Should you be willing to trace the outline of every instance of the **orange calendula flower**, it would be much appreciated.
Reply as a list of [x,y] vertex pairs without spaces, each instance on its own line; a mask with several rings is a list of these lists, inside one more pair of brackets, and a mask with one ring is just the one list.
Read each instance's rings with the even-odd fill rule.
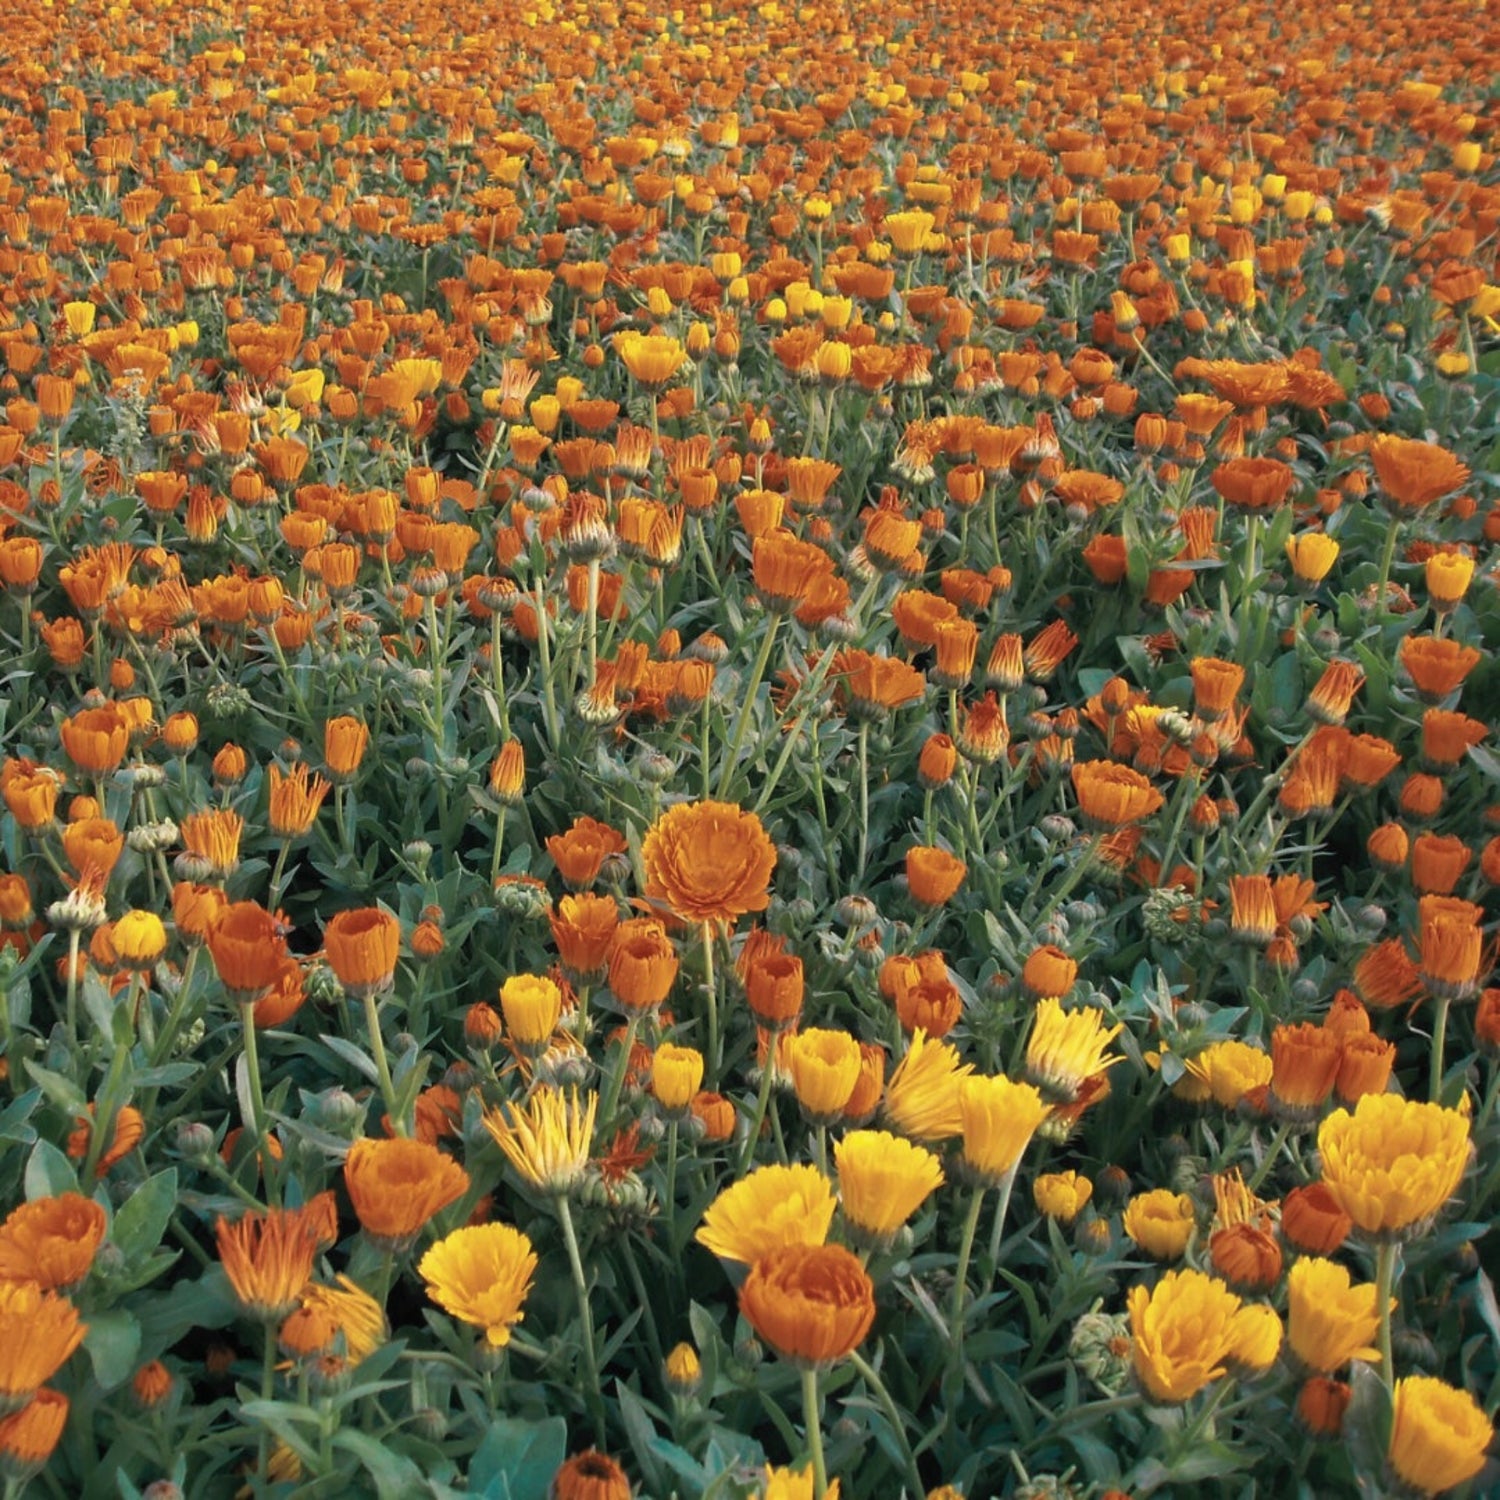
[[221,1216],[216,1223],[216,1236],[221,1264],[241,1305],[254,1316],[268,1323],[279,1323],[294,1310],[311,1277],[319,1245],[318,1226],[305,1210],[270,1209],[263,1213],[251,1212],[232,1223]]
[[309,766],[297,763],[286,774],[273,762],[268,771],[269,805],[268,820],[271,831],[279,838],[287,840],[305,835],[311,828],[331,786],[330,782],[321,775],[313,775]]
[[662,814],[647,832],[641,848],[648,897],[663,902],[677,917],[690,922],[733,922],[739,915],[764,910],[769,903],[769,884],[777,853],[757,816],[733,804],[707,801],[678,804]]
[[[201,877],[224,881],[238,869],[240,840],[244,827],[244,819],[230,809],[213,809],[189,814],[180,821],[180,832],[186,854],[202,873]],[[178,872],[187,873],[180,862]]]
[[401,932],[399,918],[381,908],[369,907],[339,913],[328,924],[324,933],[324,948],[329,965],[347,993],[356,998],[365,999],[387,990],[392,984],[399,953]]
[[1114,761],[1091,761],[1074,764],[1071,774],[1080,813],[1085,822],[1097,830],[1115,829],[1140,821],[1161,807],[1165,797],[1140,772]]
[[740,1311],[762,1339],[784,1357],[804,1368],[825,1367],[850,1354],[866,1338],[875,1317],[874,1285],[858,1258],[842,1246],[830,1244],[799,1245],[771,1250],[756,1260],[740,1290]]
[[59,1295],[31,1283],[0,1283],[0,1411],[10,1414],[25,1406],[80,1345],[87,1329],[72,1304]]
[[408,1249],[434,1216],[469,1191],[469,1174],[435,1145],[412,1139],[360,1139],[352,1144],[344,1164],[344,1179],[353,1207],[364,1231],[377,1246],[399,1250]]
[[935,847],[916,846],[906,852],[906,874],[908,889],[914,902],[921,906],[938,907],[945,905],[957,892],[969,872],[967,864],[946,850]]
[[53,1197],[40,1198],[16,1207],[0,1227],[0,1281],[30,1281],[47,1290],[66,1291],[86,1278],[106,1230],[106,1216],[101,1206],[77,1193],[66,1193]]
[[1483,909],[1462,899],[1444,895],[1423,895],[1419,902],[1419,949],[1418,972],[1422,982],[1432,995],[1452,1001],[1465,1001],[1473,998],[1481,985],[1484,942],[1482,929]]
[[561,897],[549,920],[560,961],[575,983],[596,983],[603,976],[620,922],[618,907],[613,897],[585,893]]
[[29,1479],[40,1473],[58,1446],[69,1415],[69,1401],[66,1396],[49,1388],[39,1389],[29,1403],[0,1422],[0,1471],[6,1478],[24,1486]]
[[818,546],[801,540],[788,530],[775,530],[755,539],[752,549],[752,574],[756,589],[768,609],[781,614],[793,612],[810,598],[820,582],[834,573],[834,565],[830,556]]
[[1370,454],[1381,489],[1393,509],[1406,512],[1424,508],[1464,484],[1470,476],[1470,470],[1449,451],[1435,444],[1407,439],[1391,434],[1381,434],[1371,443]]
[[623,1006],[632,1011],[654,1010],[665,1001],[678,974],[680,963],[674,944],[660,921],[648,916],[619,922],[611,937],[607,966],[610,989]]
[[628,1477],[619,1464],[607,1454],[590,1449],[566,1459],[551,1482],[553,1500],[630,1500],[631,1488]]
[[110,703],[96,708],[85,709],[60,723],[59,732],[64,750],[79,769],[96,776],[110,774],[122,764],[129,745],[130,722],[117,704]]
[[1400,663],[1421,698],[1428,703],[1437,704],[1460,687],[1468,675],[1481,659],[1481,651],[1446,637],[1408,635],[1403,638],[1398,649]]
[[228,904],[206,922],[206,942],[221,980],[235,1002],[242,1005],[255,1001],[278,981],[288,954],[280,926],[269,912],[253,901]]
[[577,818],[566,833],[546,839],[546,846],[565,884],[572,890],[582,890],[594,884],[606,859],[611,856],[625,853],[627,845],[623,836],[614,829],[594,819],[585,816]]
[[[109,1144],[100,1151],[95,1170],[96,1177],[101,1178],[118,1162],[136,1148],[145,1135],[145,1121],[140,1111],[132,1105],[123,1105],[114,1118]],[[78,1117],[77,1128],[69,1134],[66,1149],[69,1157],[76,1160],[85,1160],[91,1147],[96,1106],[90,1102],[87,1115]]]

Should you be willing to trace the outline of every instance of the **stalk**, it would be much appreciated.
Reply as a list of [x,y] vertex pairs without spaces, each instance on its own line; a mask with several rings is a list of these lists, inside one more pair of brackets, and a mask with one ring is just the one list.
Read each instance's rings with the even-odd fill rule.
[[602,1447],[605,1439],[605,1417],[600,1386],[589,1293],[569,1204],[566,1195],[557,1195],[554,1201],[565,1244],[579,1309],[587,1387],[585,1395],[595,1427],[596,1442]]
[[778,613],[772,615],[746,687],[717,790],[719,800],[724,800],[738,763],[739,754],[753,709],[760,684],[764,676],[783,616]]
[[814,1474],[814,1500],[820,1500],[827,1494],[828,1482],[819,1417],[816,1368],[808,1368],[801,1371],[801,1382],[805,1424]]
[[410,1134],[405,1121],[398,1113],[396,1105],[396,1095],[379,1022],[377,998],[372,992],[363,995],[363,1006],[370,1038],[372,1056],[376,1067],[383,1099],[391,1121],[391,1127],[398,1136],[405,1137]]

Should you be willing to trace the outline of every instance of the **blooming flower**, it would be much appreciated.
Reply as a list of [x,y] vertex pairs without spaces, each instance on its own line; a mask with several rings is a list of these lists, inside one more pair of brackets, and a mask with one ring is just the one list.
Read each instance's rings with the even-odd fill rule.
[[488,1345],[499,1348],[509,1343],[512,1327],[523,1319],[522,1309],[538,1263],[529,1238],[515,1228],[498,1222],[457,1229],[429,1248],[417,1266],[431,1298],[452,1315],[483,1330]]
[[707,1209],[695,1239],[712,1253],[727,1260],[749,1263],[772,1250],[790,1245],[816,1245],[825,1242],[837,1203],[827,1178],[810,1164],[763,1166],[725,1188]]

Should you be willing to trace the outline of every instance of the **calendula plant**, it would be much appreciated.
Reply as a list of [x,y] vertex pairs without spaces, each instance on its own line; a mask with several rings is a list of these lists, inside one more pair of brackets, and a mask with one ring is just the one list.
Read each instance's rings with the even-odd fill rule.
[[1493,17],[1446,0],[1392,22],[1356,8],[938,7],[609,6],[161,9],[19,0],[0,55],[0,1482],[10,1496],[505,1496],[517,1500],[779,1500],[1492,1492],[1500,1347],[1488,1243],[1500,1205],[1497,702],[1500,359]]

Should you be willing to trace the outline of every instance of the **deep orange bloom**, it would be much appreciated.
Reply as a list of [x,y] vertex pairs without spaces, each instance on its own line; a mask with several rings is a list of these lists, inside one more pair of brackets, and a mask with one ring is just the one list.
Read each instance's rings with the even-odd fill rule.
[[366,907],[338,913],[328,924],[324,933],[324,949],[329,965],[346,991],[356,998],[362,999],[386,990],[392,984],[400,948],[401,929],[399,919],[381,907]]
[[1072,770],[1072,780],[1080,814],[1086,822],[1097,830],[1114,829],[1137,822],[1152,814],[1162,805],[1164,797],[1141,772],[1113,761],[1092,761],[1075,764]]
[[1437,445],[1382,433],[1371,445],[1370,454],[1382,491],[1393,507],[1402,510],[1414,510],[1424,508],[1464,484],[1470,475],[1469,469],[1447,450]]
[[70,1301],[32,1283],[0,1283],[0,1410],[14,1412],[31,1401],[45,1381],[53,1375],[81,1344],[87,1329]]
[[575,982],[596,982],[606,966],[619,922],[619,910],[614,898],[585,893],[562,897],[549,919],[560,960]]
[[48,1290],[65,1291],[86,1277],[107,1226],[103,1209],[92,1200],[77,1193],[66,1193],[53,1197],[40,1198],[16,1207],[0,1227],[0,1281],[30,1281]]
[[757,816],[733,804],[707,801],[678,804],[662,814],[647,832],[641,848],[648,897],[662,902],[680,919],[695,922],[733,922],[739,915],[764,910],[769,903],[769,883],[776,861],[776,851]]
[[236,1003],[245,1004],[256,1000],[278,980],[287,954],[286,944],[276,920],[262,907],[253,901],[228,905],[207,929],[207,943],[222,982]]
[[740,1310],[757,1334],[782,1356],[804,1367],[826,1366],[848,1355],[862,1343],[874,1321],[874,1286],[858,1257],[840,1245],[786,1245],[756,1260],[739,1293]]
[[680,963],[675,947],[660,921],[650,917],[640,917],[617,923],[611,935],[607,959],[610,988],[621,1004],[633,1011],[651,1010],[662,1004],[670,992],[678,972]]
[[1398,649],[1401,665],[1424,701],[1435,704],[1460,687],[1467,676],[1481,659],[1481,652],[1473,647],[1465,646],[1450,638],[1409,635],[1403,638]]
[[0,1471],[22,1483],[42,1469],[55,1451],[67,1422],[70,1402],[66,1396],[49,1388],[41,1388],[23,1408],[0,1422]]
[[768,609],[782,613],[791,613],[808,598],[819,581],[834,573],[833,561],[826,552],[812,543],[802,541],[789,531],[776,530],[755,539],[752,551],[752,574],[756,588]]
[[221,1216],[216,1223],[216,1237],[221,1264],[238,1300],[251,1315],[269,1323],[280,1322],[294,1310],[311,1277],[319,1245],[318,1227],[305,1210],[272,1209],[263,1213],[251,1212],[232,1223]]
[[1211,476],[1212,486],[1227,503],[1252,511],[1271,509],[1281,505],[1290,493],[1296,475],[1288,465],[1274,458],[1235,458],[1217,467]]
[[396,1138],[382,1140],[360,1139],[351,1146],[344,1165],[345,1184],[361,1226],[376,1245],[397,1250],[407,1249],[436,1214],[463,1196],[471,1183],[466,1171],[434,1145],[417,1140]]
[[81,770],[96,776],[106,775],[117,769],[123,761],[129,745],[130,723],[118,704],[112,703],[95,708],[84,709],[61,723],[59,730],[63,747],[70,759]]
[[346,715],[332,718],[325,724],[324,739],[324,762],[330,776],[336,782],[342,782],[352,778],[358,770],[369,744],[370,732],[362,720]]
[[1428,894],[1419,900],[1419,973],[1422,982],[1433,996],[1459,1001],[1471,1000],[1477,993],[1483,977],[1480,971],[1484,957],[1483,908],[1466,901],[1442,894]]
[[905,863],[908,888],[913,900],[920,905],[934,907],[945,905],[956,893],[966,877],[968,868],[965,862],[941,848],[918,846],[908,850]]
[[565,884],[574,890],[586,889],[596,881],[605,860],[612,855],[623,854],[627,847],[624,837],[614,829],[592,818],[584,816],[577,818],[565,834],[548,837],[546,846]]
[[269,802],[268,820],[271,831],[279,838],[287,840],[302,836],[310,830],[331,786],[330,782],[321,775],[313,775],[308,766],[298,763],[286,774],[273,762],[268,771]]
[[1207,722],[1216,722],[1232,709],[1245,677],[1244,669],[1237,664],[1214,658],[1194,658],[1190,664],[1194,695],[1193,700],[1196,714]]

